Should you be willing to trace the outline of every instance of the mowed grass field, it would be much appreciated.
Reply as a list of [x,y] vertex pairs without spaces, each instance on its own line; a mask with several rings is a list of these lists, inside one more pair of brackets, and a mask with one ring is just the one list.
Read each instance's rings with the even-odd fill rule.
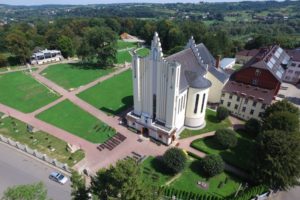
[[40,73],[43,75],[47,78],[58,84],[66,89],[75,88],[77,88],[83,85],[85,85],[95,80],[100,77],[108,74],[112,72],[114,70],[110,68],[106,69],[96,68],[92,66],[79,63],[74,63],[70,64],[58,64],[50,66]]
[[80,98],[96,107],[101,110],[112,115],[116,115],[125,110],[133,105],[133,98],[132,71],[128,70],[111,78],[83,92],[78,95]]
[[93,143],[103,143],[115,134],[115,131],[110,127],[93,116],[83,110],[79,107],[68,100],[62,102],[41,113],[37,115],[37,118],[56,126],[69,132]]
[[47,88],[32,78],[31,75],[24,72],[13,72],[6,74],[0,75],[0,102],[6,105],[25,113],[29,113],[34,111],[41,107],[46,105],[57,99],[60,96]]
[[[201,172],[200,160],[193,158],[189,156],[187,163],[185,167],[181,173],[177,175],[179,177],[176,177],[167,173],[165,168],[160,160],[151,156],[142,162],[141,166],[143,174],[142,179],[150,185],[160,186],[164,186],[168,185],[168,187],[173,188],[179,190],[201,194],[208,194],[215,195],[221,197],[226,197],[233,194],[237,189],[241,181],[237,178],[225,172],[210,178],[209,179],[203,174]],[[198,181],[206,182],[209,186],[207,190],[200,188],[197,184]],[[222,181],[224,186],[218,187]],[[225,179],[228,181],[225,184]]]
[[146,48],[141,48],[143,49],[139,49],[137,52],[138,55],[142,57],[148,56],[150,54],[150,50]]
[[135,48],[137,47],[137,43],[133,42],[126,42],[122,40],[118,40],[117,43],[117,49],[121,50],[122,49],[131,48]]
[[130,62],[132,61],[132,57],[128,51],[121,51],[117,52],[117,57],[116,55],[117,63],[118,64],[124,64],[126,62]]

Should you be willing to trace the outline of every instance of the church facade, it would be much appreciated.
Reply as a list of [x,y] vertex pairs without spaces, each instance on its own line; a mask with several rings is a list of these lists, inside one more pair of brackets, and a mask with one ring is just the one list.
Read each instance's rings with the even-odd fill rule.
[[212,82],[206,78],[210,70],[210,66],[204,62],[192,37],[184,50],[165,58],[163,56],[160,40],[157,33],[155,33],[151,46],[150,56],[142,58],[134,55],[132,66],[133,73],[134,103],[134,109],[126,115],[128,126],[133,128],[139,131],[143,134],[162,142],[167,145],[171,144],[178,137],[184,128],[199,129],[205,127],[205,115],[207,103],[209,96],[209,91],[212,86]]

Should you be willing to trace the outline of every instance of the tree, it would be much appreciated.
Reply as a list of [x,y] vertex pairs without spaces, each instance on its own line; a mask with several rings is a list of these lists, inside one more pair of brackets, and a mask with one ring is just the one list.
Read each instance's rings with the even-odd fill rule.
[[5,67],[7,64],[7,58],[2,54],[0,54],[0,68],[3,67]]
[[81,176],[77,171],[73,171],[72,174],[71,179],[72,185],[71,183],[72,193],[71,191],[72,199],[75,200],[89,200],[89,191],[86,187],[84,177]]
[[262,125],[260,121],[254,118],[249,119],[247,122],[246,120],[245,126],[245,130],[248,134],[253,136],[256,137],[259,133],[261,129]]
[[85,61],[92,62],[96,61],[96,63],[100,65],[102,67],[106,67],[111,66],[115,63],[117,50],[116,49],[116,44],[117,40],[116,35],[111,29],[104,27],[98,28],[100,27],[96,27],[88,29],[84,36],[83,40],[80,47],[78,51],[78,55]]
[[236,146],[237,142],[237,138],[235,134],[236,134],[233,130],[229,129],[218,129],[216,132],[214,137],[217,142],[225,149],[231,148]]
[[220,106],[217,108],[217,112],[216,116],[218,120],[222,121],[228,117],[229,116],[229,112],[228,109],[222,106]]
[[212,155],[208,155],[200,161],[201,170],[209,177],[212,177],[223,172],[224,170],[225,165],[223,160],[222,159],[219,155],[214,155],[214,154]]
[[276,111],[271,114],[268,117],[264,118],[263,129],[264,130],[275,130],[273,129],[281,130],[289,132],[293,132],[297,130],[299,130],[299,116],[296,115],[287,111]]
[[271,130],[260,133],[258,137],[258,147],[256,150],[256,161],[255,166],[254,175],[258,181],[264,184],[273,189],[278,189],[285,190],[298,184],[300,184],[299,180],[300,176],[300,142],[299,133],[295,133],[285,134],[285,131],[274,130]]
[[263,116],[263,120],[273,113],[277,111],[287,111],[287,112],[295,114],[297,116],[299,116],[299,109],[292,104],[286,100],[281,100],[283,101],[279,101],[269,106],[265,111]]
[[97,197],[102,200],[117,199],[132,200],[141,199],[146,200],[159,199],[159,194],[155,189],[148,185],[142,180],[140,166],[132,159],[125,160],[121,160],[117,162],[115,166],[111,166],[107,169],[103,169],[97,172],[96,176],[92,178],[91,186],[91,190],[93,194]]
[[60,51],[61,50],[63,56],[66,58],[74,56],[74,49],[72,39],[66,36],[62,36],[58,39],[57,44],[58,47]]
[[46,200],[47,198],[47,191],[42,183],[40,181],[40,183],[29,185],[21,185],[13,187],[8,188],[4,193],[3,198],[2,196],[1,200]]
[[174,174],[178,173],[184,169],[186,162],[187,158],[185,154],[182,149],[176,148],[174,147],[169,149],[163,154],[162,161],[164,165],[168,170],[170,173]]
[[26,60],[30,58],[31,55],[30,46],[24,34],[20,31],[15,31],[13,32],[8,34],[6,38],[6,46],[9,51],[13,54],[18,57],[18,58],[22,64],[26,64]]

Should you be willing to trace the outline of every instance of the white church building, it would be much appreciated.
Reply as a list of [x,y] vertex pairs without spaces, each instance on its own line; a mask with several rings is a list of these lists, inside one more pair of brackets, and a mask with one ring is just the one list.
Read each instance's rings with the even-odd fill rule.
[[[160,40],[156,32],[151,45],[151,52],[149,56],[142,58],[135,55],[132,62],[133,74],[134,102],[134,109],[126,115],[128,126],[133,128],[148,136],[168,145],[177,138],[184,128],[199,129],[205,127],[205,115],[207,103],[210,97],[209,92],[213,87],[219,87],[219,81],[223,84],[227,83],[228,77],[217,69],[213,69],[215,64],[214,59],[203,44],[196,45],[192,37],[185,49],[164,59],[163,55]],[[220,94],[213,95],[212,98],[221,94],[222,87],[216,89]],[[212,81],[207,78],[210,77]]]

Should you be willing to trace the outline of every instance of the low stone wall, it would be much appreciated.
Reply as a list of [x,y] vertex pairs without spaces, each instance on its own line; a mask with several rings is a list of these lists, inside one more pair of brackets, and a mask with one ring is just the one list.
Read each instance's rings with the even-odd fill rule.
[[49,157],[45,154],[43,154],[37,151],[30,148],[26,145],[20,144],[20,143],[5,137],[2,135],[0,135],[0,141],[18,149],[39,159],[58,168],[63,170],[68,173],[71,173],[71,171],[68,166],[69,165],[60,162],[55,159],[53,159]]

